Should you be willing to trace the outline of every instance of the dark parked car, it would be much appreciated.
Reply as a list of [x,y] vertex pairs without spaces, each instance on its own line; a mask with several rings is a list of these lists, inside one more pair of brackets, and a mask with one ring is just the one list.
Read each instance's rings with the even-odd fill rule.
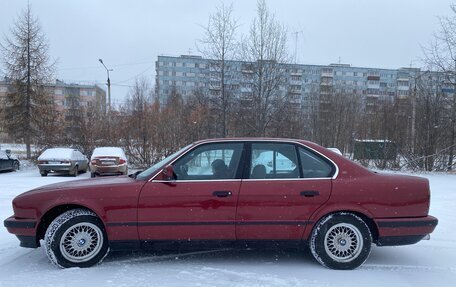
[[86,172],[88,169],[88,159],[81,152],[76,149],[68,148],[51,148],[45,150],[38,158],[38,166],[41,176],[47,176],[51,172],[68,174],[73,176],[77,176],[81,172]]
[[135,176],[80,180],[44,186],[17,196],[13,201],[14,215],[3,222],[9,232],[17,236],[23,247],[38,247],[42,238],[49,260],[61,267],[88,267],[100,262],[110,250],[144,248],[165,242],[234,244],[239,243],[244,247],[254,242],[295,243],[309,247],[314,258],[323,265],[335,269],[352,269],[358,267],[368,258],[372,243],[381,246],[413,244],[429,236],[437,225],[437,219],[429,215],[430,191],[428,179],[417,177],[373,172],[321,146],[303,140],[242,138],[238,139],[215,139],[196,142],[180,150]]
[[11,150],[0,150],[0,171],[14,171],[19,169],[20,165],[20,163],[17,157],[11,154]]

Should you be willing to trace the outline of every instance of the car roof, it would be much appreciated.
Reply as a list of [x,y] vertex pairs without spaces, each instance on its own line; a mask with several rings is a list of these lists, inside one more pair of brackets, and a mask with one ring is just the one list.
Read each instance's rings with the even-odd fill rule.
[[216,142],[220,142],[241,141],[263,141],[282,142],[287,142],[302,143],[307,144],[305,143],[314,144],[311,142],[307,141],[298,139],[282,138],[261,137],[234,137],[232,138],[218,138],[206,139],[195,142],[195,144],[207,143]]
[[38,158],[38,160],[45,159],[67,159],[72,158],[72,155],[73,151],[77,151],[76,149],[70,148],[48,148],[50,149],[46,149]]

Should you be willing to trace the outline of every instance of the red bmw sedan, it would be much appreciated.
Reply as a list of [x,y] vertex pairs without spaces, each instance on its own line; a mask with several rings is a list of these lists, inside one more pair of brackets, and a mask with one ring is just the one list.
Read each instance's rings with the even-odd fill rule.
[[23,247],[38,248],[42,242],[50,261],[59,267],[88,267],[101,262],[110,250],[147,248],[165,242],[235,244],[247,245],[260,242],[296,244],[310,248],[312,255],[320,264],[333,269],[353,269],[359,266],[368,258],[372,245],[385,246],[413,244],[429,236],[438,224],[437,219],[429,215],[430,191],[428,180],[420,177],[375,173],[333,152],[309,141],[286,139],[238,138],[203,140],[187,146],[145,170],[129,177],[125,176],[91,179],[48,185],[21,194],[13,200],[14,215],[5,220],[4,224],[10,233],[15,234]]

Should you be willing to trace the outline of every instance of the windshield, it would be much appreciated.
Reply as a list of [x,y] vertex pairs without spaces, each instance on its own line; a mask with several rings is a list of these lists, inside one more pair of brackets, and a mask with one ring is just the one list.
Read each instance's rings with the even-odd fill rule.
[[189,147],[194,144],[190,144],[183,148],[170,155],[159,162],[150,167],[137,175],[136,178],[137,179],[143,180],[147,178],[152,174],[155,172],[167,162],[168,162],[176,156],[185,150],[189,148]]

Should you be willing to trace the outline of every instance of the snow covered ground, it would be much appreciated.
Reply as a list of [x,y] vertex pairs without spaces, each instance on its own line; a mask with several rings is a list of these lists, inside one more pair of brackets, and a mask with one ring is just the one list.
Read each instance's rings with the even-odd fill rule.
[[[180,254],[172,253],[130,252],[110,254],[101,265],[86,269],[73,268],[62,270],[50,264],[42,248],[34,249],[21,248],[17,239],[6,231],[2,224],[0,228],[0,286],[185,286],[339,286],[361,286],[365,287],[386,286],[390,287],[407,286],[456,286],[456,175],[442,174],[423,174],[430,180],[432,189],[431,214],[439,218],[439,224],[429,241],[422,241],[416,245],[397,247],[374,247],[368,261],[358,269],[351,271],[336,271],[323,268],[312,259],[310,253],[306,252],[263,250],[235,250],[225,249],[208,252],[196,252]],[[75,180],[71,177],[57,176],[40,177],[38,169],[31,167],[16,172],[0,173],[0,220],[12,215],[11,201],[16,195],[38,186],[62,181]],[[77,180],[90,177],[87,173],[78,176]]]

